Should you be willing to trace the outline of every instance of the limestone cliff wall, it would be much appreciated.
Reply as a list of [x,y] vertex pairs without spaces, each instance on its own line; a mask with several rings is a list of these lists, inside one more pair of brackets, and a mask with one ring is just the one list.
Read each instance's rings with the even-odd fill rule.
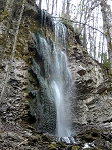
[[[16,1],[9,3],[9,2],[4,5],[2,15],[1,14],[0,27],[0,54],[1,52],[0,59],[1,64],[0,68],[1,72],[0,77],[0,100],[1,108],[0,106],[1,116],[1,121],[12,122],[16,122],[14,121],[20,122],[23,124],[27,122],[33,124],[38,131],[45,132],[53,133],[55,130],[55,123],[56,125],[55,116],[55,109],[53,104],[49,95],[49,91],[46,91],[46,82],[43,75],[39,75],[40,73],[38,69],[39,68],[43,70],[42,67],[43,62],[37,52],[35,40],[36,36],[35,36],[37,32],[41,33],[45,38],[48,33],[48,37],[53,35],[52,29],[52,25],[48,17],[46,15],[46,25],[44,24],[44,20],[41,15],[41,11],[36,5],[34,1],[26,1],[25,4],[22,0],[18,2]],[[48,25],[50,26],[49,31],[48,30]],[[22,11],[23,9],[23,13],[21,13]]]
[[91,124],[97,125],[106,126],[111,128],[112,106],[112,85],[111,81],[107,75],[101,64],[100,64],[88,55],[84,48],[79,45],[77,45],[72,48],[72,50],[69,55],[70,66],[72,74],[73,80],[74,81],[72,85],[71,86],[71,92],[70,90],[71,95],[72,115],[73,122],[76,122],[88,125],[93,125]]

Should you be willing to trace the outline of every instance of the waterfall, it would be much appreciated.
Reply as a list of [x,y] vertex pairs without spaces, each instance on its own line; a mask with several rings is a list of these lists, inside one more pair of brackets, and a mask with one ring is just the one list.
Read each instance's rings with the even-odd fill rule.
[[67,114],[70,109],[68,106],[69,100],[68,102],[67,96],[68,98],[68,90],[70,85],[71,77],[70,72],[67,65],[66,47],[66,29],[64,25],[58,21],[54,21],[55,25],[55,42],[52,42],[50,38],[46,38],[46,39],[39,33],[37,33],[36,39],[37,39],[36,43],[38,55],[41,57],[42,61],[42,62],[39,63],[43,63],[43,71],[39,73],[43,76],[45,80],[48,84],[49,89],[51,92],[54,99],[55,106],[56,110],[56,135],[59,137],[70,137],[71,133],[70,130],[70,126],[68,118],[69,118],[69,115]]
[[54,18],[56,19],[53,21],[55,25],[55,46],[59,46],[61,48],[65,48],[66,50],[66,28],[64,24],[62,24],[58,18]]
[[[53,91],[55,100],[57,120],[56,125],[56,132],[57,136],[62,137],[67,136],[65,137],[69,137],[71,134],[70,130],[70,126],[67,118],[69,117],[68,114],[67,114],[70,109],[67,104],[68,100],[67,97],[68,91],[68,87],[69,89],[71,77],[70,72],[67,65],[66,47],[66,29],[65,25],[61,23],[59,19],[55,19],[54,21],[55,25],[55,49],[54,47],[55,55],[54,63],[55,69],[53,66],[52,71],[55,72],[54,78],[52,79],[51,84]],[[63,49],[64,51],[64,52],[62,51]]]
[[71,133],[70,132],[69,123],[67,118],[69,117],[66,112],[68,111],[66,107],[67,107],[66,102],[66,96],[68,88],[67,87],[69,86],[70,82],[70,76],[69,71],[67,67],[67,61],[66,56],[63,52],[59,52],[59,54],[56,50],[57,58],[55,55],[55,59],[54,66],[52,66],[52,71],[55,73],[53,79],[52,77],[51,86],[52,88],[55,101],[56,111],[57,120],[56,125],[56,135],[60,137],[64,137],[65,136],[69,137]]

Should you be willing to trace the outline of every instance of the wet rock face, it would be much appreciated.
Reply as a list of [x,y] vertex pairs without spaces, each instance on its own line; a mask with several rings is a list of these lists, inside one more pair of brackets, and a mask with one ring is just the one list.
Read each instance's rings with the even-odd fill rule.
[[[81,46],[78,45],[73,47],[69,54],[70,67],[71,69],[73,80],[71,87],[71,92],[70,90],[71,95],[70,99],[72,107],[72,116],[73,122],[78,122],[83,124],[87,124],[96,123],[106,126],[111,126],[109,121],[106,122],[106,119],[107,120],[111,120],[112,108],[110,104],[112,101],[112,96],[111,98],[112,92],[112,84],[110,80],[106,76],[104,72],[98,63],[99,62],[94,61]],[[107,123],[105,125],[104,122],[105,122]]]
[[0,16],[2,12],[6,3],[5,1],[1,0],[0,1]]
[[[37,131],[42,132],[48,132],[52,134],[54,134],[56,126],[56,113],[54,101],[51,91],[51,89],[49,85],[48,80],[45,76],[49,75],[46,66],[47,66],[47,62],[45,62],[45,59],[42,54],[42,47],[39,45],[41,45],[38,40],[38,36],[34,35],[34,39],[33,39],[35,42],[36,43],[34,47],[35,47],[34,52],[35,50],[35,55],[34,59],[32,56],[31,61],[31,66],[29,70],[30,82],[29,96],[28,97],[30,100],[30,111],[33,116],[35,116],[36,120],[34,127],[35,127]],[[46,51],[43,52],[46,53]],[[37,34],[39,34],[38,32]]]

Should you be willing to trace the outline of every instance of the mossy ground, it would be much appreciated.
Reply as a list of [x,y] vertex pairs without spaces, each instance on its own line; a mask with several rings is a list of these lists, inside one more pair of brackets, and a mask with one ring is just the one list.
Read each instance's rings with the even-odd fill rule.
[[71,150],[81,150],[83,149],[79,146],[72,146]]
[[9,17],[9,15],[6,9],[2,12],[0,19],[0,23],[1,22]]

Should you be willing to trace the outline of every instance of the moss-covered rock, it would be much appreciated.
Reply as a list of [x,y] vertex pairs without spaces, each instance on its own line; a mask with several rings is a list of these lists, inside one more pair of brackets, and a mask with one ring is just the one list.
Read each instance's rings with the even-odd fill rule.
[[81,150],[83,149],[79,146],[72,146],[71,150]]
[[57,144],[59,147],[65,148],[66,146],[66,144],[60,141],[58,141]]
[[42,141],[41,136],[37,134],[36,136],[32,136],[28,139],[29,143],[29,145],[34,145],[36,143],[42,143]]
[[2,12],[0,19],[0,21],[4,21],[3,20],[8,18],[9,16],[9,15],[6,9]]
[[93,142],[95,140],[100,138],[100,130],[98,131],[97,129],[91,128],[90,130],[86,130],[79,133],[78,136],[82,141],[87,142]]
[[4,41],[0,39],[0,44],[1,46],[4,42]]
[[45,134],[43,134],[42,137],[43,142],[50,142],[50,139],[49,135]]
[[4,42],[5,36],[5,34],[0,34],[0,44],[1,46]]
[[48,150],[57,150],[56,144],[52,143],[48,146]]

